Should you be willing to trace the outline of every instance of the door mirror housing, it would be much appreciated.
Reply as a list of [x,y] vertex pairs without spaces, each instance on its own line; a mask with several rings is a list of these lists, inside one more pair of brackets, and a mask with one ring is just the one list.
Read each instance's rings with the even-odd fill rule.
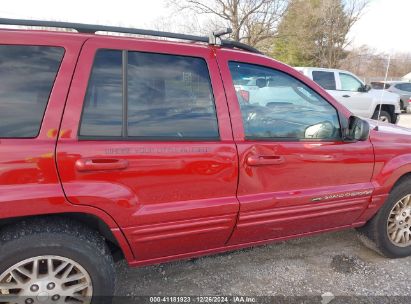
[[362,85],[358,90],[358,92],[366,92],[370,91],[372,87],[370,85],[366,84],[367,85]]
[[368,122],[360,118],[355,116],[351,116],[348,120],[347,126],[346,127],[342,129],[343,133],[343,140],[348,142],[359,141],[364,141],[368,139],[369,137],[370,127]]

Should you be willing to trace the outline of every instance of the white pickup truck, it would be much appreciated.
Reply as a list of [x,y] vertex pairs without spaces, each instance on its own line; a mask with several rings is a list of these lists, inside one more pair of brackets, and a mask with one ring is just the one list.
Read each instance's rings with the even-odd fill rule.
[[294,68],[309,78],[313,80],[325,89],[338,101],[345,106],[356,115],[367,118],[377,119],[380,105],[381,103],[381,108],[379,120],[386,122],[394,123],[398,122],[398,117],[401,112],[400,103],[400,95],[384,91],[372,89],[369,85],[365,85],[357,76],[347,71],[335,69],[318,68],[310,67],[296,67]]

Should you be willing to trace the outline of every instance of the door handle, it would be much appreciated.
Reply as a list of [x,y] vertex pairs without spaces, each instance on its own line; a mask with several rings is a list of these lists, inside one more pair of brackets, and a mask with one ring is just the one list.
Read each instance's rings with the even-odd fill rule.
[[349,98],[351,96],[349,95],[342,95],[342,97]]
[[75,164],[76,169],[79,171],[88,171],[109,170],[113,170],[124,169],[128,167],[128,161],[126,160],[121,159],[105,158],[98,158],[94,159],[78,159]]
[[247,157],[246,162],[249,166],[253,166],[272,165],[276,165],[281,164],[285,162],[285,158],[283,156],[271,155],[251,155]]

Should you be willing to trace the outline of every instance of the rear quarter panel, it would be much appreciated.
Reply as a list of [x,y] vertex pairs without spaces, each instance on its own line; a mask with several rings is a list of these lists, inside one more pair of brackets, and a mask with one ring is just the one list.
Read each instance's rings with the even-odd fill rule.
[[106,213],[96,208],[84,206],[76,206],[69,203],[65,197],[56,167],[55,158],[55,150],[66,99],[70,86],[73,74],[82,45],[88,39],[87,35],[34,31],[0,30],[0,45],[34,45],[55,46],[64,48],[65,52],[50,95],[38,136],[34,138],[0,138],[0,220],[5,219],[51,214],[80,213],[88,214],[98,217],[109,227],[117,238],[126,257],[130,259],[130,252],[128,246],[115,221]]

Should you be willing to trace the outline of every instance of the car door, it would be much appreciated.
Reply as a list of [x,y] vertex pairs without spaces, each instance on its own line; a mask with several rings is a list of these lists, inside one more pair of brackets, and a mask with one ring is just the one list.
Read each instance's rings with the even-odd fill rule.
[[373,105],[373,97],[367,92],[362,92],[358,90],[364,85],[357,78],[350,74],[342,72],[337,72],[337,90],[332,92],[332,96],[336,98],[339,102],[345,106],[356,115],[362,117],[367,118],[371,118],[374,112]]
[[66,106],[57,147],[57,163],[63,187],[69,201],[75,204],[89,205],[103,210],[113,218],[127,238],[137,261],[158,261],[182,254],[223,246],[231,234],[237,217],[239,206],[236,196],[238,177],[237,152],[233,141],[225,95],[216,62],[209,50],[205,47],[130,39],[95,37],[86,42],[78,62]]
[[[234,137],[239,155],[239,175],[238,198],[240,202],[240,215],[234,232],[229,244],[260,241],[332,229],[338,227],[350,226],[361,214],[368,204],[374,186],[370,183],[374,162],[373,150],[370,141],[348,143],[341,140],[339,120],[336,109],[338,105],[327,100],[328,95],[311,81],[306,85],[297,71],[264,57],[226,50],[219,50],[217,57],[226,90],[232,121]],[[256,100],[243,101],[234,86],[245,78],[258,77],[265,80],[265,85],[270,88],[271,100],[265,95],[263,103]],[[344,109],[340,109],[346,116],[349,112]]]

